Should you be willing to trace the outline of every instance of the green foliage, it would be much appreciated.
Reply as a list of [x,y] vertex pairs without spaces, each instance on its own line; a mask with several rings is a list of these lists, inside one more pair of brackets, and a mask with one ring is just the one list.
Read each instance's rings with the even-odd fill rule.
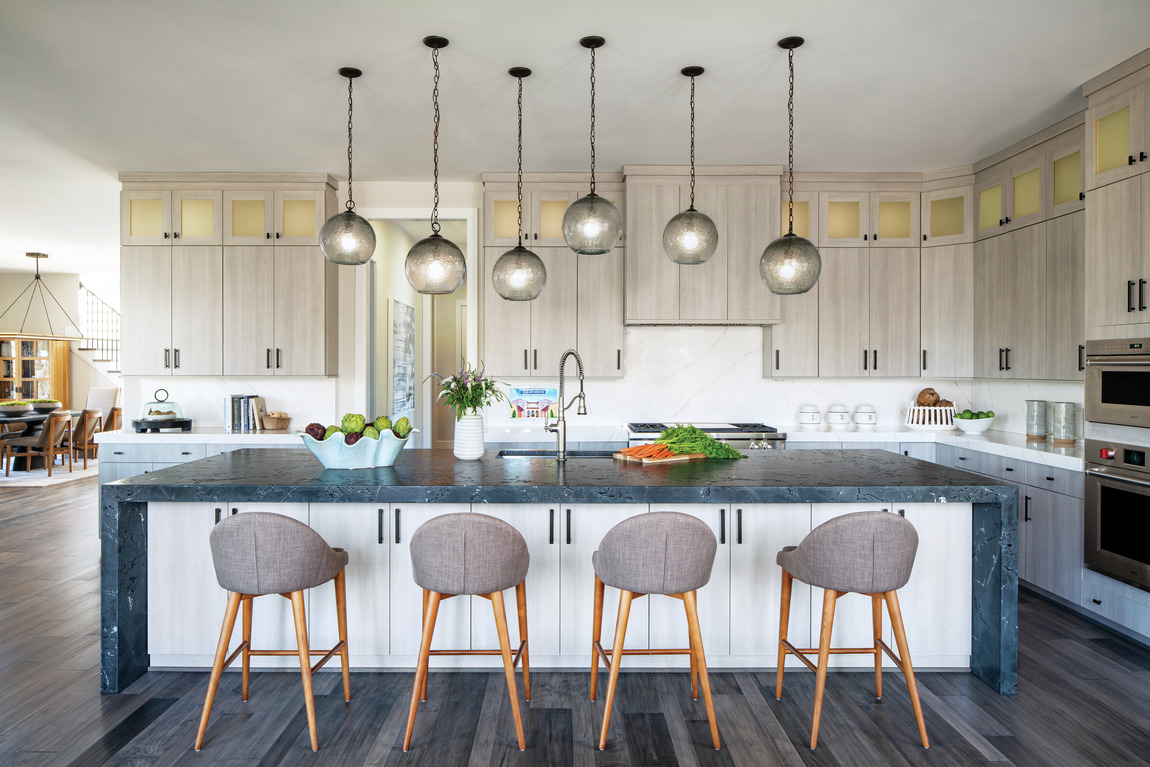
[[457,374],[446,377],[436,374],[429,376],[438,378],[441,389],[436,402],[442,402],[455,411],[457,422],[464,414],[474,414],[494,403],[507,400],[505,394],[496,387],[500,383],[493,378],[485,377],[482,367],[478,370],[465,363]]
[[726,459],[747,458],[745,456],[727,444],[714,439],[693,425],[677,425],[662,432],[655,442],[664,445],[674,454],[703,453],[707,458]]

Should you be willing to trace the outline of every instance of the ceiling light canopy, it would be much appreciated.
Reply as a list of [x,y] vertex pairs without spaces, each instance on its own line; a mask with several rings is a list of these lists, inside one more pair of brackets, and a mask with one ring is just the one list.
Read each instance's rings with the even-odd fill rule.
[[334,215],[326,221],[321,230],[319,244],[326,259],[333,263],[343,265],[359,265],[367,263],[375,252],[376,240],[374,230],[367,220],[355,213],[355,206],[352,194],[352,120],[353,112],[352,89],[353,80],[362,74],[361,70],[351,67],[339,68],[339,75],[348,79],[348,198],[345,211]]
[[604,38],[597,36],[589,36],[581,39],[580,44],[591,51],[591,101],[591,125],[590,130],[591,164],[590,193],[568,206],[563,219],[563,230],[565,241],[571,249],[580,254],[595,255],[608,253],[618,242],[622,235],[622,217],[615,205],[595,193],[595,50],[605,44]]
[[438,87],[440,76],[437,52],[449,44],[448,39],[438,36],[427,36],[422,42],[432,50],[434,77],[432,97],[434,115],[433,158],[434,196],[431,218],[432,234],[416,243],[408,253],[405,262],[405,274],[410,285],[420,294],[451,294],[460,288],[466,276],[466,260],[461,250],[452,242],[439,234],[438,209],[439,200],[438,177],[438,140],[440,116],[438,102]]
[[675,263],[691,265],[704,263],[714,254],[718,243],[718,230],[712,219],[695,208],[695,78],[705,71],[700,65],[682,68],[681,73],[691,79],[690,98],[690,204],[688,209],[674,216],[665,227],[663,234],[663,247],[669,258]]
[[771,292],[782,295],[806,293],[815,285],[821,272],[821,258],[815,245],[806,239],[793,233],[793,169],[794,121],[793,114],[794,80],[794,50],[805,42],[803,37],[786,37],[778,42],[779,47],[788,51],[789,67],[789,86],[788,109],[789,128],[788,161],[788,232],[768,245],[760,258],[760,275]]
[[512,67],[508,73],[518,81],[518,139],[517,212],[518,242],[517,246],[501,255],[493,267],[492,279],[496,292],[504,299],[514,301],[527,301],[536,299],[545,285],[547,276],[545,265],[538,255],[523,247],[522,211],[523,207],[522,153],[523,123],[523,79],[531,75],[531,70],[525,67]]

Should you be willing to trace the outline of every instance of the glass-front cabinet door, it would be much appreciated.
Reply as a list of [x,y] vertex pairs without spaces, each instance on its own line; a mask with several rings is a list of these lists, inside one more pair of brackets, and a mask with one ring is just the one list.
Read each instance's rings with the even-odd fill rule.
[[275,245],[319,245],[319,233],[325,221],[324,191],[276,191],[274,195],[274,228],[273,241]]
[[1144,158],[1150,151],[1147,140],[1148,129],[1146,115],[1148,86],[1144,85],[1107,98],[1092,100],[1086,114],[1085,160],[1087,188],[1092,189],[1145,172],[1150,165]]
[[270,191],[228,191],[223,193],[223,244],[228,245],[271,245],[273,241],[274,217],[273,209],[274,193]]
[[1085,208],[1083,148],[1083,128],[1078,128],[1051,140],[1048,154],[1049,158],[1048,185],[1049,214],[1051,218],[1080,210]]
[[971,186],[958,187],[921,193],[921,241],[923,247],[952,245],[973,242],[974,219],[973,190]]
[[222,243],[222,193],[217,190],[177,190],[171,192],[172,206],[172,240],[174,245],[218,245]]
[[868,247],[870,243],[870,193],[854,193],[820,192],[819,197],[819,247]]
[[121,191],[121,244],[146,246],[171,245],[172,221],[172,192],[167,190]]
[[1006,207],[1007,213],[1006,223],[1012,228],[1022,227],[1045,220],[1048,214],[1046,177],[1048,173],[1046,165],[1048,159],[1046,151],[1031,150],[1023,153],[1011,163],[1009,178],[1009,203]]
[[981,175],[975,182],[975,201],[977,208],[976,222],[977,224],[976,237],[980,239],[1002,233],[1007,223],[1008,197],[1009,185],[1002,170]]
[[871,247],[919,247],[919,235],[920,227],[919,214],[920,194],[915,192],[877,192],[871,194],[870,204],[871,216]]

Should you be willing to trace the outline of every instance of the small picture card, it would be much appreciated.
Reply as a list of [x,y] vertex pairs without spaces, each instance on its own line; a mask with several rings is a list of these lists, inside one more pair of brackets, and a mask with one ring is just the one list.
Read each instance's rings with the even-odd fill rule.
[[541,387],[535,388],[524,388],[510,387],[509,392],[511,418],[515,419],[532,418],[545,418],[558,417],[558,390],[554,388]]

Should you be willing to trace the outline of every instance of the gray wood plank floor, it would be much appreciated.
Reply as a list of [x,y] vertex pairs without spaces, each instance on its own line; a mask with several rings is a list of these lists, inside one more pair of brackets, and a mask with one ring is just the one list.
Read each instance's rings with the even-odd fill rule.
[[191,749],[207,682],[207,673],[150,672],[119,696],[100,696],[98,681],[99,600],[95,478],[46,489],[0,489],[0,766],[164,767],[170,765],[269,767],[276,765],[465,765],[472,767],[503,765],[677,765],[707,767],[714,765],[1137,765],[1150,763],[1150,653],[1029,593],[1020,597],[1020,695],[1000,696],[968,674],[921,673],[919,681],[932,749],[921,749],[901,675],[888,673],[883,702],[873,700],[869,673],[833,673],[825,697],[819,749],[807,749],[813,691],[813,674],[788,672],[783,701],[774,700],[772,673],[715,673],[711,675],[723,749],[712,749],[703,703],[690,701],[688,676],[682,673],[623,673],[607,750],[595,749],[602,705],[587,701],[587,673],[534,673],[532,701],[524,707],[528,750],[517,751],[503,674],[431,672],[428,702],[421,708],[410,753],[401,750],[412,675],[405,673],[354,673],[352,703],[344,704],[337,674],[321,674],[315,685],[321,751],[310,752],[298,674],[254,673],[250,702],[239,701],[237,674],[224,676],[202,753]]

